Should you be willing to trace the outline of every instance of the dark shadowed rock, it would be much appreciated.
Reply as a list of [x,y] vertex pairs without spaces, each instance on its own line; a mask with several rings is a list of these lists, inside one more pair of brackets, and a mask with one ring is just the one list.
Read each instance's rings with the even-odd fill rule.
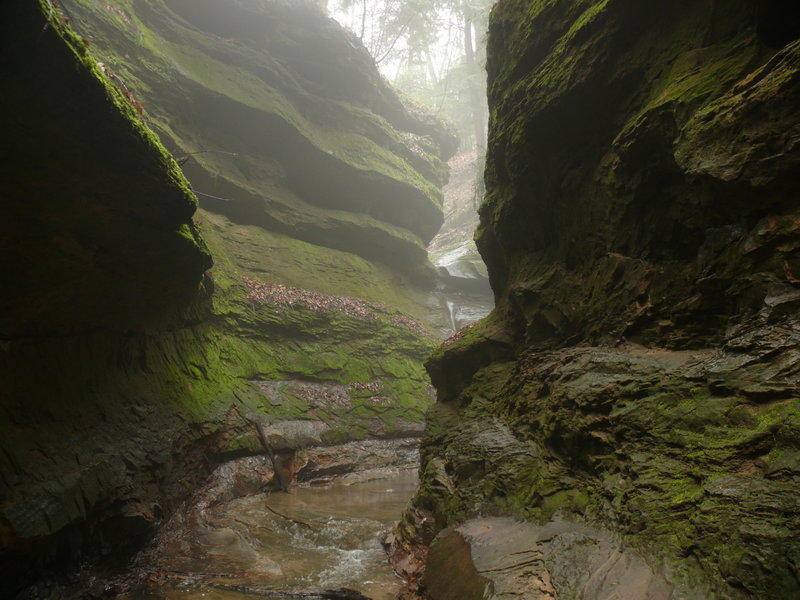
[[[0,217],[0,391],[0,596],[10,595],[27,581],[52,576],[84,559],[134,552],[221,460],[245,456],[258,449],[255,422],[275,429],[274,444],[288,454],[303,446],[418,434],[432,393],[421,363],[434,342],[425,301],[434,278],[424,247],[441,222],[441,189],[454,140],[445,123],[404,105],[379,74],[365,49],[309,2],[122,2],[13,0],[2,5],[2,172],[5,192]],[[236,476],[237,494],[259,486],[262,476]]]
[[[800,559],[797,463],[800,373],[796,349],[800,327],[797,298],[800,240],[797,217],[800,110],[797,11],[793,3],[740,0],[729,2],[505,1],[492,8],[487,65],[491,115],[485,198],[476,237],[498,304],[488,318],[444,343],[427,362],[439,403],[431,412],[422,448],[421,488],[399,531],[398,548],[427,543],[433,531],[462,524],[482,514],[510,515],[547,529],[564,520],[586,522],[604,534],[570,532],[540,551],[542,592],[560,597],[623,597],[595,585],[630,567],[631,597],[670,597],[661,583],[646,591],[661,575],[671,582],[674,597],[727,598],[793,598],[800,587],[796,567]],[[639,553],[636,561],[611,559],[605,576],[590,577],[599,559],[585,550],[603,547],[602,536]]]

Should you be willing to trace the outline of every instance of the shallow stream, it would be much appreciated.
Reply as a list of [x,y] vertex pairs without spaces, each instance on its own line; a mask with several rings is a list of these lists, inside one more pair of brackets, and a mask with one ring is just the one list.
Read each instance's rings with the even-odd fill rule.
[[[304,590],[354,589],[375,600],[388,600],[397,596],[401,583],[390,567],[380,541],[385,533],[398,519],[417,483],[415,470],[394,470],[360,478],[346,477],[332,484],[293,488],[287,493],[277,492],[235,499],[204,510],[201,518],[188,517],[181,535],[160,545],[159,550],[147,558],[147,570],[159,575],[124,596],[125,600],[242,600],[258,592]],[[246,588],[250,594],[230,589],[236,587]]]

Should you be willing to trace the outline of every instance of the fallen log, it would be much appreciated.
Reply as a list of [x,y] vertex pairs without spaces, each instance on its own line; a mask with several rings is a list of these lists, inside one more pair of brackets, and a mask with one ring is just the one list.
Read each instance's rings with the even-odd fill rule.
[[323,600],[371,600],[370,598],[355,590],[347,588],[341,588],[337,590],[325,590],[321,591],[311,590],[281,590],[257,588],[245,586],[231,585],[211,584],[211,587],[222,590],[237,592],[243,594],[265,598],[286,599]]
[[288,492],[288,485],[285,479],[283,472],[278,466],[276,458],[262,426],[260,422],[255,421],[255,425],[262,445],[268,456],[272,464],[274,472],[278,482],[280,490],[284,492]]
[[[288,491],[288,483],[285,478],[283,472],[279,467],[275,454],[271,446],[261,423],[244,415],[238,408],[234,407],[235,412],[246,422],[255,426],[260,441],[263,449],[269,458],[271,462],[275,476],[278,482],[280,490],[286,492]],[[230,459],[237,458],[243,456],[250,456],[260,454],[247,451],[232,451],[234,452],[224,453],[230,455]]]
[[292,522],[298,524],[305,526],[313,531],[315,528],[310,524],[304,521],[290,517],[286,515],[279,512],[268,505],[264,505],[268,510],[273,513],[280,517]]

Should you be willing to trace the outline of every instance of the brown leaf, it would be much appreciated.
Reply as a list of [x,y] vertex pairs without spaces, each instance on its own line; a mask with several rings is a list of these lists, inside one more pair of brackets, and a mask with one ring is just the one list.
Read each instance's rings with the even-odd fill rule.
[[787,281],[793,284],[800,284],[800,279],[796,278],[793,274],[787,260],[784,260],[784,271]]

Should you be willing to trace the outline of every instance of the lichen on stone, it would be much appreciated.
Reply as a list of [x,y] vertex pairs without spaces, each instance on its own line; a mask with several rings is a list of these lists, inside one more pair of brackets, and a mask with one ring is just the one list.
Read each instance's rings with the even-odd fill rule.
[[795,38],[776,48],[759,20],[769,9],[755,2],[662,4],[571,0],[536,1],[509,0],[495,4],[490,24],[488,59],[490,122],[485,196],[476,238],[498,301],[492,316],[435,351],[427,364],[439,401],[430,413],[422,448],[421,486],[399,529],[405,540],[430,542],[437,531],[485,515],[506,515],[543,524],[569,519],[598,526],[629,543],[682,594],[692,597],[789,598],[796,592],[799,553],[795,426],[800,376],[794,350],[798,324],[796,198],[798,105]]

